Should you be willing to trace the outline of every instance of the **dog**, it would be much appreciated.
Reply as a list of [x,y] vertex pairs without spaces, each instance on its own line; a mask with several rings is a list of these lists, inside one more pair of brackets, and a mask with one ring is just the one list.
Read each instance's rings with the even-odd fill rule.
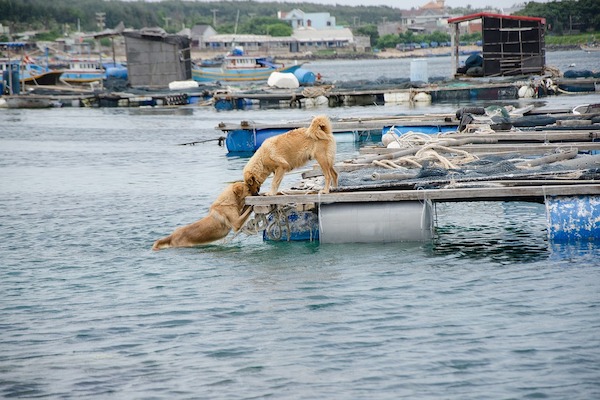
[[298,128],[265,140],[248,162],[243,170],[243,176],[253,195],[258,194],[261,186],[272,172],[274,175],[269,195],[276,195],[285,173],[302,166],[314,158],[320,166],[325,177],[325,185],[321,193],[329,193],[331,185],[338,187],[338,174],[334,167],[336,148],[335,140],[333,136],[331,122],[327,116],[322,115],[314,118],[308,128]]
[[252,211],[252,207],[245,207],[245,198],[251,194],[250,188],[243,182],[235,182],[224,189],[224,190],[210,206],[209,214],[203,218],[191,224],[175,229],[172,234],[166,237],[155,241],[151,250],[158,250],[175,247],[191,247],[214,242],[227,236],[232,229],[239,231],[246,221]]

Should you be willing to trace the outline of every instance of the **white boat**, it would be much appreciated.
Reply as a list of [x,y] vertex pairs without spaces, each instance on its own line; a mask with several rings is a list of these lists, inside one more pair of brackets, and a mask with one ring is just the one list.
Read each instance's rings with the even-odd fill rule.
[[120,63],[116,63],[112,62],[102,63],[98,60],[82,59],[74,59],[69,61],[69,67],[62,72],[61,81],[71,84],[83,84],[103,80],[110,76],[121,78],[127,78],[127,70],[126,66]]
[[258,81],[267,81],[272,72],[286,72],[293,73],[302,66],[300,64],[287,66],[275,63],[269,58],[264,56],[256,56],[244,55],[243,50],[237,49],[220,60],[220,64],[207,66],[197,65],[192,68],[192,79],[198,82],[235,82]]

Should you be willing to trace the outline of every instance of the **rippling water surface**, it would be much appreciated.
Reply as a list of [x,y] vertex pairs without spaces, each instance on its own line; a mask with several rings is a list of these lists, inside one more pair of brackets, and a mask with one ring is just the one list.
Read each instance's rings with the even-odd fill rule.
[[[600,250],[596,244],[555,245],[546,241],[544,205],[521,203],[448,203],[436,205],[437,236],[431,242],[384,245],[320,245],[316,243],[264,243],[260,237],[241,235],[207,247],[151,252],[152,241],[201,217],[228,182],[240,178],[246,158],[230,157],[214,140],[191,147],[177,144],[218,138],[215,126],[221,121],[298,119],[324,112],[334,115],[365,115],[420,111],[385,107],[310,110],[257,110],[222,113],[202,108],[168,112],[137,109],[0,110],[0,396],[8,398],[85,398],[228,399],[237,398],[334,399],[367,398],[471,399],[548,398],[590,399],[600,397]],[[338,145],[339,159],[357,153],[354,145]],[[428,110],[449,111],[456,105],[438,105]]]

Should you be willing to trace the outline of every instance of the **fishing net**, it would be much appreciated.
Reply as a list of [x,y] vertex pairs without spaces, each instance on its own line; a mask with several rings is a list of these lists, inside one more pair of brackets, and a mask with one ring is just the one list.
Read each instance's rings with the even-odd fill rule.
[[349,191],[429,189],[451,187],[480,187],[492,184],[498,184],[505,180],[517,181],[561,179],[595,180],[600,178],[600,168],[575,168],[563,163],[552,163],[530,168],[524,167],[528,160],[517,154],[508,154],[503,156],[493,155],[482,157],[456,168],[445,168],[432,161],[423,162],[421,168],[399,168],[391,169],[375,165],[364,166],[353,171],[344,171],[339,174],[339,186],[333,191],[342,192]]

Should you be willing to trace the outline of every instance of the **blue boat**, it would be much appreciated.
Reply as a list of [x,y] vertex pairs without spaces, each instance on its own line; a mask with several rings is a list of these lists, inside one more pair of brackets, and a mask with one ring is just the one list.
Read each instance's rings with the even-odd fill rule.
[[[418,116],[398,116],[400,117],[368,118],[361,117],[332,120],[333,135],[337,142],[352,142],[356,143],[380,141],[383,134],[393,126],[395,130],[406,132],[410,130],[426,133],[435,133],[453,131],[457,129],[458,123],[457,119],[447,120],[450,116],[440,119]],[[232,124],[220,123],[216,128],[225,133],[225,143],[229,153],[254,153],[266,139],[300,127],[307,127],[311,121],[295,121],[278,124],[255,123],[243,120],[240,124]]]
[[[11,94],[18,94],[25,85],[55,85],[60,83],[60,78],[63,72],[61,69],[52,69],[37,62],[25,52],[28,44],[24,42],[0,42],[0,48],[5,49],[8,57],[0,59],[0,83],[2,83],[3,92]],[[11,56],[12,51],[17,52],[16,56]]]
[[127,78],[127,67],[121,63],[107,62],[101,64],[99,60],[79,59],[74,59],[69,61],[69,67],[62,72],[61,81],[71,84],[84,84],[102,80],[110,76],[125,79]]
[[60,83],[60,78],[63,72],[62,70],[55,70],[44,67],[32,61],[17,59],[0,59],[0,78],[5,82],[6,88],[10,89],[11,81],[12,83],[13,93],[18,93],[24,85],[56,85]]

